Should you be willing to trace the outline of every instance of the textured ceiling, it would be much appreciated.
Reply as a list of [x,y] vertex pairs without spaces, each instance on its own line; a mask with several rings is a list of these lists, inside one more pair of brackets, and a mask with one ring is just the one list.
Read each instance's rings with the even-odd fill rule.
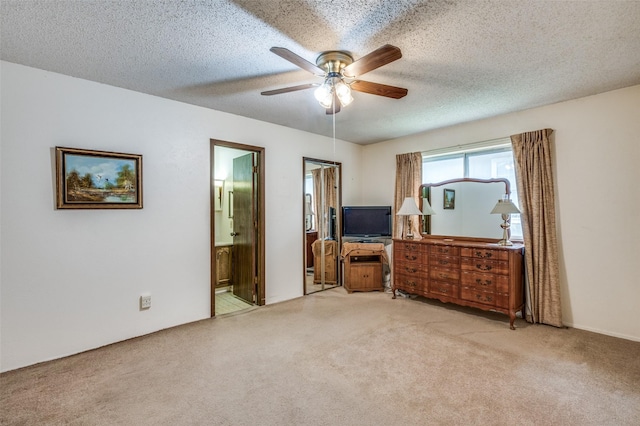
[[404,57],[364,75],[363,80],[408,88],[408,96],[398,100],[354,92],[354,102],[336,115],[336,137],[363,145],[445,126],[595,94],[640,83],[640,1],[531,1],[307,0],[212,0],[208,1],[118,0],[1,0],[1,60],[12,62],[329,136],[332,132],[332,116],[327,116],[309,90],[262,97],[259,92],[300,84],[320,82],[320,78],[300,69],[268,50],[273,46],[285,47],[313,63],[321,51],[338,49],[350,52],[356,60],[386,43],[399,47]]

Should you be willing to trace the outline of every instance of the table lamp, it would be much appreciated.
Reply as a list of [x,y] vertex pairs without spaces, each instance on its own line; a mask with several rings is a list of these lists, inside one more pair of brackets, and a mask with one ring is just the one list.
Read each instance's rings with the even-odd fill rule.
[[502,214],[503,223],[500,225],[503,230],[503,238],[498,243],[499,245],[508,246],[514,245],[509,238],[510,234],[509,230],[510,226],[510,215],[520,213],[520,212],[516,205],[507,197],[499,200],[491,212],[491,214]]
[[413,197],[406,197],[400,209],[396,214],[398,216],[403,216],[408,217],[408,230],[405,235],[404,239],[413,239],[411,216],[416,215],[423,215],[423,212],[420,211]]

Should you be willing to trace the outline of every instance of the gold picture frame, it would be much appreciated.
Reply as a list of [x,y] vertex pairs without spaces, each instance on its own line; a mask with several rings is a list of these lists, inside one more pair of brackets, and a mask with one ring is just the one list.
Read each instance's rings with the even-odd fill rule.
[[136,154],[130,154],[62,147],[56,147],[56,204],[58,209],[143,209],[142,194],[142,155]]

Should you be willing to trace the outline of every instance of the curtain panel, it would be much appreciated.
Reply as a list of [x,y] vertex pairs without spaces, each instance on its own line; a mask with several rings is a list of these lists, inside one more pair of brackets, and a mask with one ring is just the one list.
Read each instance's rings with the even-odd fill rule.
[[329,207],[336,207],[337,195],[336,170],[336,166],[323,166],[311,171],[313,182],[313,207],[315,212],[314,219],[314,224],[315,230],[324,234],[317,237],[322,238],[328,236],[329,226]]
[[544,129],[511,136],[517,180],[525,247],[525,277],[527,301],[527,321],[534,323],[542,323],[558,327],[562,327],[556,223],[554,182],[552,170],[551,145],[550,139],[553,129]]
[[[395,186],[394,213],[398,211],[402,205],[406,197],[413,197],[418,206],[419,188],[422,183],[422,156],[420,152],[396,155],[396,181]],[[393,238],[401,238],[406,233],[404,228],[408,224],[404,216],[395,216],[393,223]],[[411,231],[414,235],[414,239],[418,240],[422,239],[420,229],[420,221],[415,217],[411,217]]]

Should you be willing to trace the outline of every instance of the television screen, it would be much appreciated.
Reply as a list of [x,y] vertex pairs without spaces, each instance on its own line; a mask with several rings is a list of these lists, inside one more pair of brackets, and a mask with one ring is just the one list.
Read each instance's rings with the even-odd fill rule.
[[348,237],[374,237],[391,236],[392,232],[392,223],[391,206],[344,206],[342,209],[342,235]]

